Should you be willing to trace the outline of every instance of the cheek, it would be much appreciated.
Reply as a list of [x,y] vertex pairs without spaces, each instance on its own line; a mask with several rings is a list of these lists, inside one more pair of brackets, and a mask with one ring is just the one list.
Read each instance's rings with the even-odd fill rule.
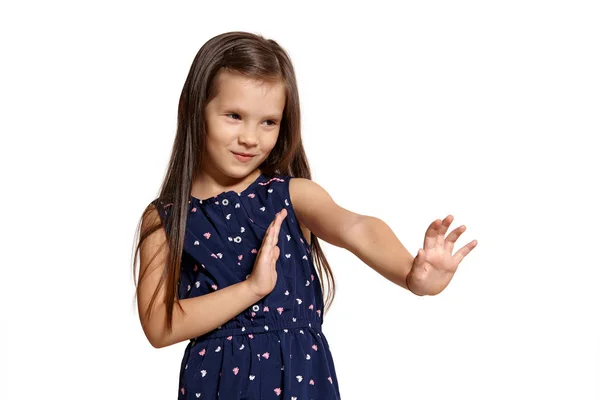
[[264,138],[261,142],[262,147],[261,145],[263,151],[267,152],[273,149],[278,139],[278,132],[273,132],[275,133],[270,133],[264,137]]
[[219,145],[228,144],[235,140],[237,136],[237,133],[233,127],[226,124],[212,123],[207,123],[207,145]]

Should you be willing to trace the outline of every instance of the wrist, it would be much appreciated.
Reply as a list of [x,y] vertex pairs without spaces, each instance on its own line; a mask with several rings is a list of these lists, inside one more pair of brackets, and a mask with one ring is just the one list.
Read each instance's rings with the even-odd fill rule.
[[245,288],[245,290],[251,295],[253,304],[254,303],[259,301],[267,295],[269,293],[263,293],[260,289],[256,288],[251,279],[247,279],[239,283]]
[[[418,296],[423,296],[425,295],[416,292],[411,289],[411,285],[410,281],[412,276],[412,267],[408,272],[405,279],[406,287],[410,292]],[[414,281],[412,284],[412,287],[414,287]]]

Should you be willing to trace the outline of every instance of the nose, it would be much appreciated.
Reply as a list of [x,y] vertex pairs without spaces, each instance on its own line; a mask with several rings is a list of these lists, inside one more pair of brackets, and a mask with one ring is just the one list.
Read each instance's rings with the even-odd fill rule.
[[258,144],[258,136],[256,132],[254,130],[250,129],[246,129],[245,132],[241,133],[238,138],[238,141],[242,144],[244,144],[250,146],[254,146]]

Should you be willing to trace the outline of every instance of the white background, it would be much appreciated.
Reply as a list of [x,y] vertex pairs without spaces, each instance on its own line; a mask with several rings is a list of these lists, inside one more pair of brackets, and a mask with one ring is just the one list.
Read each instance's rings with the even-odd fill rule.
[[338,282],[338,295],[324,326],[335,359],[343,399],[600,399],[599,183],[600,83],[600,14],[596,1],[419,1],[388,5],[377,1],[312,6],[305,2],[142,2],[6,2],[0,7],[1,67],[2,275],[1,399],[45,398],[78,399],[175,399],[184,342],[157,351],[147,341],[139,323],[131,268],[134,233],[143,209],[155,197],[166,167],[175,131],[178,98],[194,55],[206,40],[225,31],[246,30],[277,40],[290,54],[297,72],[302,109],[304,142],[315,179],[345,208],[384,219],[414,256],[431,221],[450,214],[467,227],[456,248],[476,238],[480,245],[464,260],[449,287],[437,297],[419,298],[383,279],[346,250],[324,245]]

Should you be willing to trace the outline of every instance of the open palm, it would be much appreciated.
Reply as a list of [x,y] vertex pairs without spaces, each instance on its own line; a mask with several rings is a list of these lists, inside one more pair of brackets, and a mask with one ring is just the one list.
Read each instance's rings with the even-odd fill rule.
[[434,295],[440,293],[449,283],[457,269],[459,264],[470,251],[477,245],[477,241],[474,240],[464,246],[453,255],[452,253],[456,242],[460,236],[467,228],[463,225],[455,229],[446,238],[445,236],[448,229],[453,220],[453,215],[448,215],[443,221],[438,219],[431,223],[426,232],[424,242],[423,249],[419,249],[418,253],[413,262],[412,268],[410,273],[418,284],[418,292]]

